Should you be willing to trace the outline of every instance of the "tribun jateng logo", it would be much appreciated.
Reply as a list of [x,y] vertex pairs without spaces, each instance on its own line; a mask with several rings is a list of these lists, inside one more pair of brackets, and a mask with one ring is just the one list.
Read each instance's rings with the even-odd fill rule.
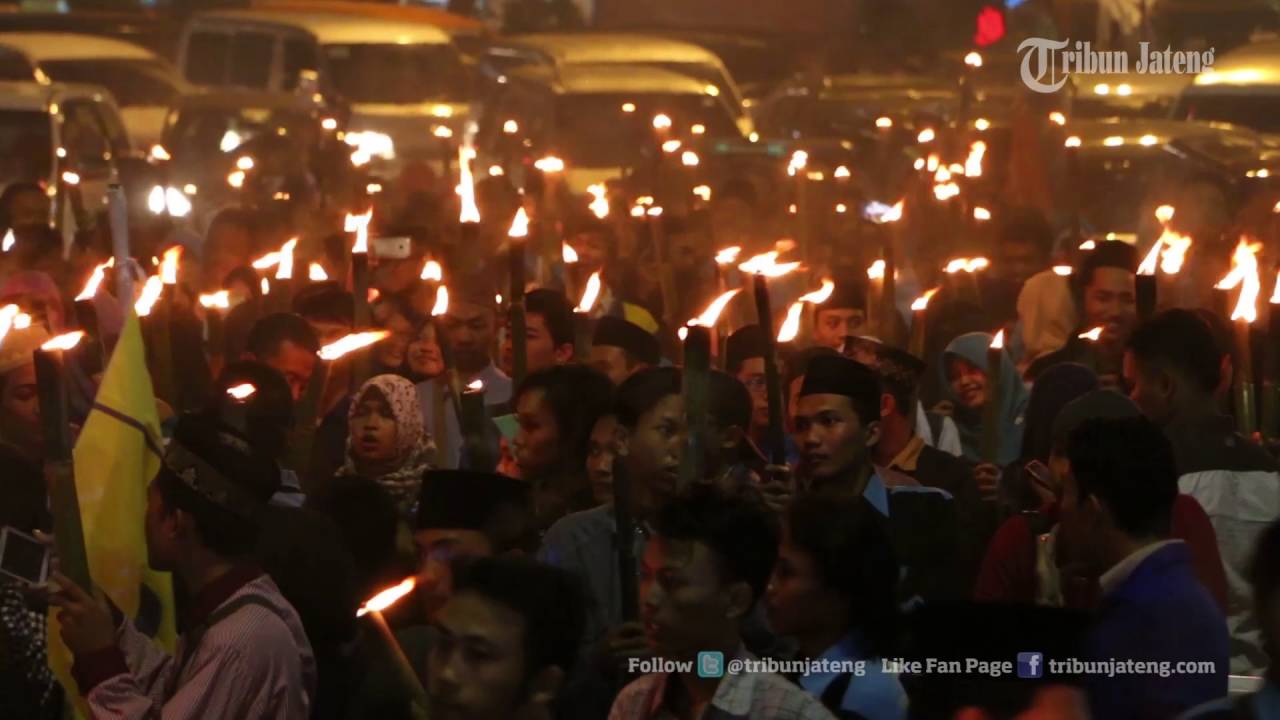
[[1021,57],[1021,79],[1030,90],[1041,93],[1055,93],[1064,86],[1072,73],[1087,74],[1122,74],[1132,72],[1143,74],[1197,74],[1213,68],[1215,50],[1211,49],[1201,52],[1174,51],[1170,46],[1162,50],[1151,48],[1148,42],[1139,43],[1138,57],[1131,63],[1128,51],[1096,51],[1088,41],[1053,40],[1033,37],[1025,40],[1017,47]]

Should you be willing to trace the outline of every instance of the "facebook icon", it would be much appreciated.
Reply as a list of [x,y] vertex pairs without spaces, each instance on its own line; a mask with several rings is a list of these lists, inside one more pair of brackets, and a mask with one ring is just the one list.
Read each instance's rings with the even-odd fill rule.
[[1017,674],[1019,678],[1028,679],[1034,679],[1042,677],[1043,673],[1043,657],[1042,653],[1036,652],[1021,652],[1017,654]]

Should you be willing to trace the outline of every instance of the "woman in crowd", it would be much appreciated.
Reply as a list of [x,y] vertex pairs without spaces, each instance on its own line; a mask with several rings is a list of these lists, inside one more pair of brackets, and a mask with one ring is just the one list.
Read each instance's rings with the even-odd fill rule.
[[422,475],[434,453],[434,447],[426,432],[416,390],[410,380],[394,375],[378,375],[367,381],[355,395],[348,412],[347,460],[337,475],[368,477],[385,490],[396,503],[400,515],[406,518],[410,516],[420,488]]
[[428,318],[419,321],[417,328],[407,347],[405,375],[414,383],[420,383],[440,375],[444,370],[442,351],[438,342],[434,322]]
[[[954,406],[953,418],[959,430],[964,457],[974,461],[986,461],[1002,467],[1016,461],[1022,445],[1024,415],[1028,400],[1028,394],[1019,374],[1006,351],[1001,350],[1000,387],[988,388],[988,352],[993,339],[988,333],[969,333],[957,337],[948,344],[943,356],[945,396]],[[986,403],[997,397],[1000,403],[997,413],[999,444],[994,458],[984,458],[982,444],[985,430],[983,426]]]

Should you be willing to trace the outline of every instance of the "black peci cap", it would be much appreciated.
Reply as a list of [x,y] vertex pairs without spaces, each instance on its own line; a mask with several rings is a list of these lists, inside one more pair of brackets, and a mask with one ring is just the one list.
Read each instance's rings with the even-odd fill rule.
[[642,362],[649,365],[656,365],[660,362],[661,354],[660,346],[656,337],[639,326],[617,317],[605,316],[597,321],[592,345],[616,347],[622,348]]
[[424,473],[419,498],[415,529],[454,529],[485,530],[502,508],[526,508],[530,505],[529,484],[501,474],[466,470],[432,470]]

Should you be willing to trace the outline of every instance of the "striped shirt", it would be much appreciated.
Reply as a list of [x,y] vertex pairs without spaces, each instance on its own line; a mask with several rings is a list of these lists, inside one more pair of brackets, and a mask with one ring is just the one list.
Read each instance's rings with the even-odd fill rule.
[[117,646],[76,659],[73,673],[95,720],[158,718],[166,720],[221,718],[304,720],[309,717],[317,680],[314,658],[299,617],[271,579],[257,571],[236,571],[215,582],[216,588],[203,590],[193,601],[191,617],[203,631],[189,629],[179,638],[174,656],[162,651],[125,619],[117,629]]

